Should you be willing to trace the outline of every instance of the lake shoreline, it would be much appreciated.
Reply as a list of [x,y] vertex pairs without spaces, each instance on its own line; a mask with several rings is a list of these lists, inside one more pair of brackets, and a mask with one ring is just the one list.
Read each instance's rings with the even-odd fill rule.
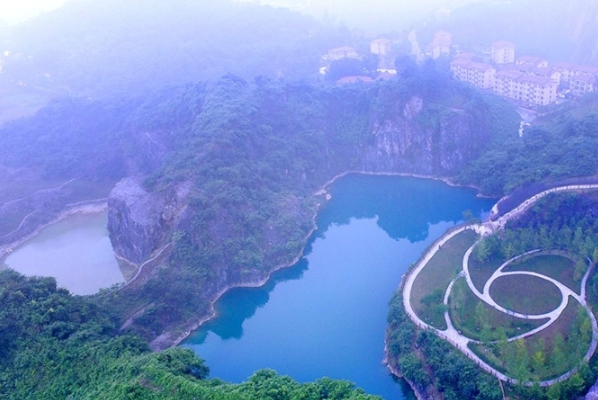
[[97,199],[99,200],[94,200],[75,203],[68,205],[53,219],[49,222],[38,227],[32,232],[8,244],[0,246],[0,260],[5,258],[9,254],[21,245],[39,235],[42,230],[66,219],[78,215],[89,215],[102,213],[108,211],[107,199]]
[[[392,172],[378,172],[354,170],[350,170],[338,174],[323,184],[320,189],[315,192],[311,197],[323,197],[322,201],[318,203],[315,215],[311,218],[312,228],[303,239],[304,244],[299,253],[291,262],[279,265],[269,271],[264,278],[256,281],[228,285],[217,293],[209,303],[208,315],[201,318],[188,325],[184,326],[184,332],[173,337],[174,331],[166,331],[150,342],[150,347],[155,351],[160,351],[168,348],[177,346],[203,325],[212,320],[218,316],[215,307],[215,303],[227,292],[232,289],[239,288],[255,288],[264,286],[271,278],[274,273],[282,269],[291,267],[297,263],[303,257],[310,238],[318,228],[316,221],[321,208],[333,197],[328,192],[329,187],[334,184],[337,180],[351,174],[370,176],[387,176],[404,177],[440,181],[452,187],[460,187],[474,189],[477,191],[476,197],[481,198],[493,198],[479,195],[479,187],[460,185],[453,182],[447,177],[443,177],[410,173]],[[402,378],[399,374],[397,377]],[[395,376],[393,371],[389,369]]]

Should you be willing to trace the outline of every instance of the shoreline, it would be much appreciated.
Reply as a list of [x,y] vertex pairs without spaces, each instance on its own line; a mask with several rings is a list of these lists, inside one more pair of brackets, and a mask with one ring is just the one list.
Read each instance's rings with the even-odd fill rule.
[[[209,315],[206,316],[185,327],[185,331],[174,339],[168,340],[169,335],[168,331],[163,333],[150,342],[150,346],[154,351],[158,351],[177,346],[199,328],[204,324],[217,317],[218,315],[215,309],[215,303],[228,291],[235,288],[256,288],[263,287],[271,278],[274,273],[282,269],[291,267],[299,262],[303,256],[309,239],[318,228],[315,222],[318,212],[312,218],[313,226],[303,240],[305,243],[299,253],[291,262],[279,265],[268,271],[265,277],[257,281],[227,285],[215,294],[214,298],[209,303]],[[161,346],[160,343],[165,343],[167,346]],[[320,206],[317,207],[319,212]]]
[[177,346],[203,325],[218,316],[215,307],[215,303],[228,291],[235,288],[256,288],[264,286],[267,283],[274,273],[282,269],[291,267],[297,263],[304,255],[309,239],[318,228],[316,220],[322,206],[332,198],[327,189],[339,179],[351,174],[356,174],[370,176],[389,176],[408,177],[422,179],[429,179],[437,181],[441,181],[452,187],[467,187],[478,191],[477,197],[493,198],[479,195],[479,188],[472,186],[466,186],[457,184],[453,182],[447,177],[431,176],[411,173],[391,172],[376,172],[368,171],[350,170],[338,174],[324,183],[311,197],[324,196],[325,200],[318,204],[316,211],[311,220],[313,227],[303,239],[304,244],[299,253],[291,262],[279,265],[270,270],[263,279],[258,281],[228,285],[215,294],[214,299],[209,302],[209,314],[190,324],[184,327],[184,332],[173,339],[169,337],[169,331],[164,332],[150,342],[150,346],[153,350],[158,351]]
[[409,379],[402,375],[390,362],[388,358],[388,345],[385,339],[384,351],[385,357],[383,363],[392,375],[399,379],[404,379],[412,390],[417,400],[427,400],[425,395],[420,391],[418,387],[412,383]]
[[85,215],[98,214],[107,211],[108,207],[107,203],[107,199],[94,200],[74,203],[66,205],[64,209],[57,214],[52,220],[38,227],[32,232],[10,243],[0,246],[0,259],[4,258],[26,242],[39,235],[42,230],[75,215]]

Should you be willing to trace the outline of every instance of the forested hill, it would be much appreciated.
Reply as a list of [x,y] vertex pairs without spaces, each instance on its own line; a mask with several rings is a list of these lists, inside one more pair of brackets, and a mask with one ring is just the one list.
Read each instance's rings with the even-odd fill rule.
[[1,56],[0,90],[15,89],[26,90],[43,95],[80,95],[96,97],[113,96],[120,93],[132,94],[178,84],[216,78],[226,73],[233,73],[248,79],[260,75],[293,79],[317,76],[321,55],[331,48],[353,43],[347,28],[339,28],[282,8],[265,7],[231,0],[127,0],[71,0],[62,7],[19,25],[0,29],[0,52],[8,52]]
[[[0,129],[2,164],[13,169],[23,167],[66,180],[74,177],[92,182],[109,174],[113,179],[135,176],[117,185],[109,202],[110,235],[117,253],[139,264],[173,239],[175,247],[167,264],[120,292],[102,298],[118,309],[123,319],[143,308],[133,327],[150,340],[171,331],[173,326],[196,321],[206,311],[213,296],[227,286],[263,280],[274,267],[289,263],[298,255],[313,225],[312,219],[322,199],[311,196],[328,180],[345,171],[395,172],[453,176],[480,156],[493,138],[517,137],[518,117],[511,106],[497,98],[483,94],[450,78],[446,66],[430,62],[420,67],[406,60],[397,79],[366,85],[339,86],[257,78],[249,81],[230,74],[214,81],[166,89],[139,98],[97,102],[79,98],[56,102],[33,117],[10,123]],[[148,199],[144,202],[133,202],[134,195]],[[134,217],[140,215],[147,225],[140,225]]]
[[0,397],[7,400],[102,399],[106,400],[141,399],[145,400],[188,399],[307,399],[312,400],[331,399],[375,400],[379,397],[369,396],[349,382],[324,378],[312,383],[299,384],[287,376],[280,376],[270,370],[258,371],[243,384],[229,384],[217,379],[207,379],[209,369],[190,349],[175,348],[159,353],[151,353],[146,343],[135,336],[118,334],[114,316],[109,311],[94,304],[87,298],[70,295],[65,289],[57,289],[54,278],[26,278],[12,271],[0,271],[0,298],[2,305],[0,312]]

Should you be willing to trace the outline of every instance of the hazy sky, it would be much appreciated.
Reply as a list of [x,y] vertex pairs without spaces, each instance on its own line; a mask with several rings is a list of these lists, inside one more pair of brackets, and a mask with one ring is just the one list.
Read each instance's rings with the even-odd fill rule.
[[[377,28],[382,30],[390,29],[399,21],[403,22],[410,21],[447,4],[457,4],[477,0],[236,0],[258,2],[274,5],[288,5],[295,9],[320,17],[327,15],[336,21],[344,21],[350,26],[371,29]],[[21,22],[42,12],[51,10],[61,6],[68,0],[0,0],[0,19],[12,24]]]
[[35,16],[42,12],[54,9],[64,4],[67,0],[0,0],[0,19],[12,24],[20,22]]
[[334,20],[344,22],[350,27],[355,27],[369,30],[388,31],[403,29],[418,19],[442,8],[447,7],[452,8],[453,6],[480,0],[237,0],[241,1],[249,1],[279,6],[288,5],[297,10],[319,17],[326,15]]

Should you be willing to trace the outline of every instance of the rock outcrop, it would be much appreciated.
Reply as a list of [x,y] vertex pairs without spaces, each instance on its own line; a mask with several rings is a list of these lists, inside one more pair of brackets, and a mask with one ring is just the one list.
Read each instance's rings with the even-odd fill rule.
[[165,192],[149,192],[144,189],[139,178],[126,178],[117,184],[110,194],[108,201],[108,227],[111,243],[116,254],[134,264],[139,265],[144,261],[156,250],[163,246],[172,230],[176,225],[180,215],[186,206],[190,185],[186,184],[181,184]]
[[448,110],[442,113],[424,115],[423,99],[414,97],[402,107],[401,113],[397,113],[393,118],[374,123],[373,135],[375,139],[374,144],[366,149],[363,158],[363,170],[375,172],[403,172],[427,175],[438,175],[447,176],[452,175],[464,167],[467,162],[479,155],[479,145],[485,143],[488,139],[483,126],[479,126],[470,115],[459,110]]

